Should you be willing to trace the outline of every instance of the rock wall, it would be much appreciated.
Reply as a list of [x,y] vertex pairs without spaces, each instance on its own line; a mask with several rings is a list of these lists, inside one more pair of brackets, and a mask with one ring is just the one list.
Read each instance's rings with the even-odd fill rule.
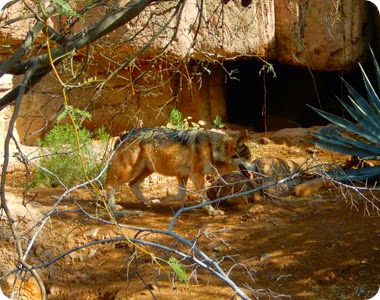
[[[167,64],[157,64],[153,69],[145,70],[145,76],[138,79],[140,71],[122,72],[116,77],[111,80],[100,90],[92,85],[86,88],[75,89],[68,93],[68,104],[86,110],[92,115],[92,119],[84,121],[83,125],[93,131],[103,125],[111,135],[118,135],[122,132],[141,124],[145,127],[161,126],[167,122],[171,108],[176,107],[181,111],[184,117],[191,116],[194,122],[202,120],[211,125],[216,116],[226,117],[226,108],[223,84],[225,74],[220,65],[215,63],[179,63],[175,66],[172,61],[169,68]],[[33,145],[37,139],[49,130],[63,108],[63,101],[61,88],[57,80],[50,73],[31,91],[24,97],[16,124],[18,134],[23,144]],[[94,82],[104,80],[99,73]],[[208,72],[204,72],[203,68],[207,68]]]
[[[7,134],[9,122],[12,116],[13,110],[10,106],[0,111],[0,168],[3,163],[4,153],[5,149],[4,148],[4,144],[5,138]],[[0,78],[0,98],[5,94],[12,88],[12,84],[13,76],[9,75],[5,75]],[[11,154],[10,159],[11,164],[16,161],[16,157],[12,157],[12,153],[17,151],[15,143],[11,139],[9,150]],[[16,140],[19,140],[18,131],[14,129],[13,134]]]
[[311,0],[275,0],[276,24],[276,49],[274,59],[284,63],[309,67],[314,70],[335,71],[339,71],[356,65],[360,60],[368,49],[373,31],[375,29],[368,16],[368,3],[361,0],[335,0],[331,1]]
[[[202,10],[203,17],[200,23],[198,17],[200,1],[188,0],[182,12],[177,34],[161,59],[154,63],[152,69],[148,70],[149,58],[161,53],[162,48],[172,39],[173,26],[169,26],[142,56],[147,61],[134,63],[111,79],[100,89],[94,86],[102,81],[113,68],[106,56],[120,62],[148,41],[156,26],[164,24],[169,19],[155,15],[151,21],[153,25],[145,30],[143,35],[131,43],[129,39],[141,30],[153,11],[153,6],[130,23],[120,28],[102,40],[102,55],[97,54],[95,62],[89,68],[87,76],[80,89],[73,89],[69,94],[68,104],[88,110],[92,115],[92,119],[85,122],[86,126],[92,129],[105,125],[110,133],[116,135],[142,122],[144,126],[157,126],[166,123],[171,107],[177,106],[185,116],[191,115],[195,121],[203,120],[211,124],[216,116],[226,117],[226,97],[224,89],[224,70],[220,63],[228,59],[268,59],[318,70],[335,71],[352,67],[365,56],[376,22],[369,22],[368,5],[364,0],[255,0],[247,7],[241,6],[241,1],[233,0],[222,6],[220,0],[205,1]],[[18,135],[24,144],[32,144],[50,128],[63,106],[62,90],[54,76],[49,75],[41,81],[39,85],[25,96],[16,125]],[[17,29],[13,24],[0,31],[0,59],[5,59],[21,43],[30,24]],[[82,21],[90,23],[100,17],[103,12],[101,7]],[[85,64],[86,53],[78,52],[75,57],[79,64]],[[18,8],[14,6],[5,12],[5,17],[13,17]],[[54,18],[51,24],[57,28],[64,19]],[[83,24],[78,24],[74,31],[81,31]],[[162,11],[168,4],[164,2],[158,9]],[[170,25],[175,25],[178,20],[174,19]],[[142,78],[142,72],[147,72]]]
[[[174,32],[173,26],[178,25],[176,35],[166,53],[177,58],[214,59],[221,61],[229,58],[244,57],[262,57],[319,70],[337,71],[354,66],[362,58],[366,51],[376,23],[368,17],[369,2],[362,0],[255,0],[247,7],[241,6],[241,1],[233,0],[222,6],[220,0],[205,1],[202,10],[202,19],[199,23],[200,3],[196,0],[187,0],[182,12],[180,21],[174,19],[160,37],[154,40],[146,55],[155,55],[170,41]],[[107,43],[116,45],[103,47],[103,51],[116,59],[136,50],[147,42],[153,33],[169,19],[169,15],[158,15],[170,4],[165,3],[149,8],[131,22],[110,34],[103,40]],[[23,26],[15,23],[5,27],[0,31],[0,54],[5,56],[15,50],[11,47],[21,44],[30,25],[26,20]],[[104,13],[104,9],[98,8],[76,25],[73,32],[79,32],[83,26],[100,18]],[[20,8],[16,4],[5,11],[0,19],[13,18]],[[53,18],[52,26],[58,28],[62,25],[63,18]],[[131,42],[130,38],[139,32],[143,27],[146,34]],[[151,18],[151,25],[145,28],[146,20]],[[122,6],[127,0],[118,0]],[[81,1],[75,3],[80,8]],[[194,47],[190,47],[196,38]]]

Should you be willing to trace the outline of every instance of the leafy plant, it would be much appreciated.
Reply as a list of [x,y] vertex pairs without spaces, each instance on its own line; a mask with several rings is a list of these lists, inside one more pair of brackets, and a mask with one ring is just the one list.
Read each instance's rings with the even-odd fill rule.
[[184,127],[184,121],[182,115],[182,114],[179,110],[174,107],[174,108],[171,109],[169,117],[169,121],[168,126],[170,123],[173,127],[174,128],[180,129]]
[[177,109],[176,108],[172,108],[172,109],[169,116],[169,122],[164,126],[165,128],[174,129],[179,129],[177,130],[184,129],[197,129],[201,127],[202,126],[206,125],[205,121],[201,120],[197,122],[192,122],[192,117],[190,116],[185,117],[187,118],[183,118],[182,113]]
[[57,118],[57,122],[59,122],[63,120],[67,115],[69,115],[73,116],[73,119],[76,125],[80,127],[81,124],[84,119],[91,119],[92,115],[88,112],[74,107],[70,105],[66,105],[64,108],[64,110],[59,114]]
[[[39,140],[40,152],[41,157],[40,161],[40,165],[48,170],[56,176],[47,173],[40,169],[37,170],[33,184],[33,186],[58,186],[61,182],[67,186],[79,183],[85,180],[83,167],[85,167],[87,173],[90,178],[94,178],[101,169],[101,159],[102,155],[93,148],[93,140],[91,132],[84,128],[78,128],[77,132],[80,145],[80,153],[78,150],[75,130],[73,125],[64,124],[54,126],[47,134],[43,140]],[[104,139],[108,136],[103,129],[99,129],[98,136]]]
[[[315,111],[320,115],[335,125],[335,127],[322,127],[318,132],[313,134],[318,140],[312,142],[320,146],[330,150],[359,157],[363,159],[380,160],[380,100],[378,94],[375,90],[361,65],[360,66],[365,86],[367,91],[368,101],[363,98],[349,83],[342,79],[349,93],[348,97],[351,101],[351,105],[347,104],[337,97],[338,100],[355,121],[355,123],[346,119],[324,111],[311,107]],[[340,180],[358,180],[371,179],[380,177],[380,166],[374,166],[360,169],[341,172],[330,174]],[[372,50],[371,51],[377,80],[378,88],[380,88],[380,69]]]
[[110,137],[110,136],[106,131],[105,127],[103,126],[102,126],[95,130],[94,135],[96,139],[100,140],[103,144],[107,143]]
[[222,121],[221,117],[220,116],[216,116],[215,121],[214,119],[214,124],[219,128],[224,128],[225,126],[225,125]]

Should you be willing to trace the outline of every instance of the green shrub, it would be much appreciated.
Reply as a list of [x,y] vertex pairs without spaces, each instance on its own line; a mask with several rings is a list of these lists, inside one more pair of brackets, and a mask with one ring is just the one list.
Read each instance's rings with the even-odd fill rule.
[[174,128],[179,129],[183,129],[184,127],[184,121],[182,115],[182,114],[178,109],[174,108],[172,108],[172,109],[169,116],[169,121],[168,125],[171,124]]
[[[65,124],[54,126],[47,134],[44,139],[38,141],[40,148],[40,163],[41,167],[45,168],[56,176],[49,174],[41,169],[37,170],[33,184],[34,187],[43,186],[48,186],[52,187],[60,185],[60,181],[67,187],[77,184],[86,180],[83,169],[84,164],[88,177],[91,179],[97,176],[102,167],[101,158],[104,154],[100,153],[93,148],[93,138],[90,132],[84,128],[78,128],[78,136],[80,147],[80,153],[78,149],[74,125]],[[104,128],[100,128],[95,134],[103,143],[108,140],[109,136],[105,131]],[[83,160],[82,165],[81,156]]]
[[185,130],[188,129],[198,129],[207,124],[206,123],[206,122],[202,120],[200,120],[197,122],[192,122],[192,117],[190,116],[185,117],[187,118],[183,118],[182,114],[178,109],[174,108],[172,108],[172,109],[169,116],[169,120],[165,126],[162,126],[169,129]]

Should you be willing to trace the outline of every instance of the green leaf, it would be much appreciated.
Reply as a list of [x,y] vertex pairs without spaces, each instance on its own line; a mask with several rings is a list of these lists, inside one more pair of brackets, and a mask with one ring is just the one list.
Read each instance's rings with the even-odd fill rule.
[[180,281],[186,283],[186,285],[189,281],[188,277],[185,270],[181,264],[176,258],[172,256],[169,260],[168,262],[171,267],[174,271]]
[[57,118],[57,122],[60,122],[63,118],[67,116],[68,114],[72,116],[76,125],[79,127],[80,127],[81,122],[86,119],[91,119],[92,115],[88,112],[74,107],[70,105],[66,105],[64,108],[64,110],[59,114]]
[[214,119],[214,124],[219,128],[224,128],[225,126],[225,125],[222,121],[221,117],[220,116],[216,116],[215,121]]
[[74,10],[72,8],[66,0],[53,0],[53,2],[57,5],[57,9],[59,13],[63,15],[77,17],[81,19],[83,19],[83,17]]

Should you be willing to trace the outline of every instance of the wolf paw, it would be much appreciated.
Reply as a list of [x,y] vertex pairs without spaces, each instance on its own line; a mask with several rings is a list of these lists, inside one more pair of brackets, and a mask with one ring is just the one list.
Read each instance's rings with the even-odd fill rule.
[[144,202],[143,203],[144,207],[149,208],[152,206],[152,201],[148,200]]
[[206,209],[209,215],[214,216],[219,216],[224,215],[224,211],[220,210],[218,210],[214,208],[211,206],[205,206],[204,209]]
[[113,211],[114,216],[117,217],[134,216],[141,216],[145,214],[146,213],[140,210],[123,210],[121,211]]
[[112,211],[120,211],[124,209],[121,205],[116,204],[114,205],[113,205],[110,207]]
[[226,213],[222,210],[218,210],[214,209],[213,211],[209,211],[209,214],[212,216],[220,216],[225,214]]

